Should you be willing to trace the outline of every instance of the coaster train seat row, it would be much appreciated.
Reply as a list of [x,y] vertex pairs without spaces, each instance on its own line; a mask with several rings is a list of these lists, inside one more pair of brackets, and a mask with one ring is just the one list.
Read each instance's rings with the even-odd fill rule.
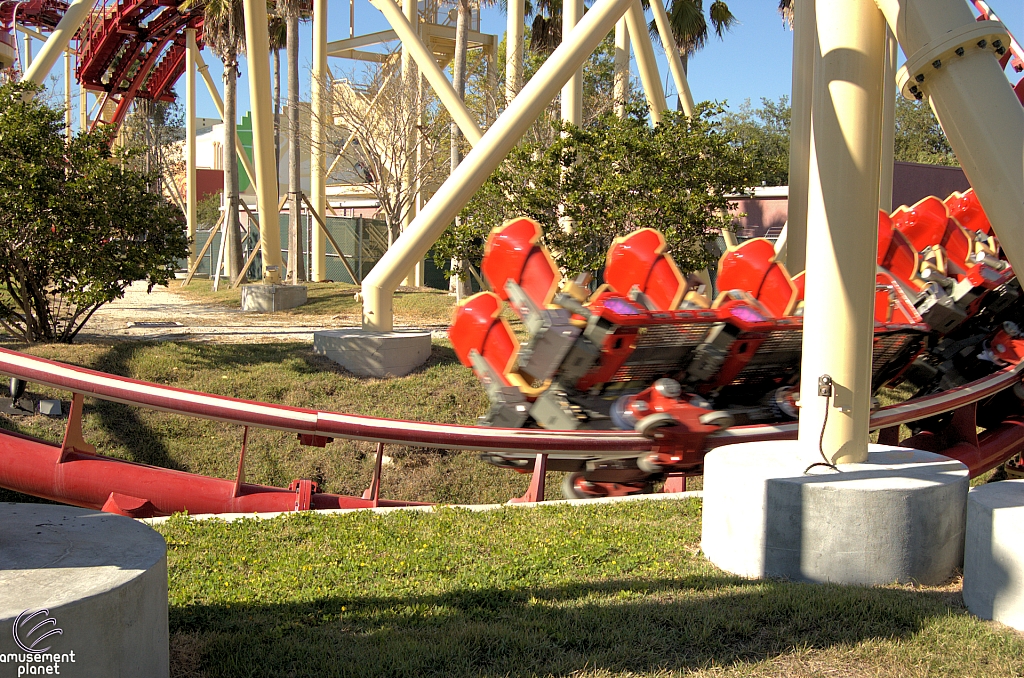
[[[551,455],[546,469],[569,472],[562,489],[570,498],[642,493],[667,475],[701,473],[706,437],[728,426],[792,421],[798,418],[804,275],[790,276],[770,241],[755,237],[727,250],[718,262],[717,296],[696,276],[684,276],[668,253],[664,235],[648,227],[616,239],[609,249],[601,285],[591,292],[589,275],[565,281],[543,242],[539,223],[520,217],[491,231],[480,270],[492,289],[469,297],[457,308],[449,336],[461,363],[472,368],[485,387],[491,405],[481,425],[557,429],[632,429],[656,441],[651,452],[637,457],[610,460]],[[1024,357],[1024,312],[1021,290],[973,190],[941,200],[933,196],[889,214],[879,211],[872,390],[909,382],[917,397],[947,390],[985,376]],[[533,458],[486,454],[485,461],[524,472],[533,469]],[[521,344],[503,313],[507,301],[529,335]],[[1020,400],[1013,396],[988,409],[996,417],[1022,409]],[[941,417],[917,423],[920,431],[947,425]]]

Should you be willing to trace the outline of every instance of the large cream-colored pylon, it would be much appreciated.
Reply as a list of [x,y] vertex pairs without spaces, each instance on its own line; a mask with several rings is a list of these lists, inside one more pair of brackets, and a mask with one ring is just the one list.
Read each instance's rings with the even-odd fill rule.
[[[824,455],[834,463],[864,462],[868,452],[874,312],[880,139],[885,20],[871,0],[833,0],[817,3],[816,20],[821,60],[815,73],[812,109],[804,325],[801,367],[801,406],[798,442],[805,451],[817,454],[820,439]],[[824,374],[831,378],[835,396],[822,398],[818,393],[818,379]]]
[[197,218],[196,143],[196,70],[194,54],[196,53],[196,30],[188,27],[185,31],[186,44],[185,63],[185,119],[186,199],[186,211],[187,233],[190,241],[188,263],[190,271],[195,260],[197,250],[196,235]]
[[899,47],[894,34],[887,26],[886,31],[886,41],[883,77],[883,108],[881,134],[879,208],[887,212],[892,212],[895,130],[895,112],[897,91],[896,78]]
[[506,61],[506,105],[511,102],[522,87],[524,46],[525,4],[525,0],[507,0]]
[[657,64],[644,13],[639,0],[634,0],[625,14],[629,34],[631,39],[638,70],[648,103],[651,120],[655,123],[660,123],[663,118],[663,112],[668,108]]
[[626,22],[623,17],[616,23],[614,39],[615,43],[614,60],[614,94],[616,115],[620,118],[625,117],[625,105],[629,93],[630,77],[630,39]]
[[413,262],[424,256],[434,242],[536,119],[571,75],[582,65],[634,0],[598,0],[531,79],[419,213],[413,223],[381,258],[362,283],[363,327],[370,330],[389,331],[393,330],[393,293]]
[[[561,120],[579,127],[582,123],[583,73],[581,66],[562,88],[561,97]],[[562,34],[566,35],[572,30],[582,17],[583,13],[583,0],[564,0],[562,14]]]
[[674,37],[665,8],[662,0],[650,0],[650,6],[662,44],[665,50],[669,66],[677,92],[681,109],[688,118],[693,116],[694,102],[685,71],[683,67],[679,50],[675,43]]
[[[327,29],[328,5],[327,0],[313,0],[313,55],[311,85],[311,138],[310,202],[320,218],[326,220],[326,172],[327,166],[326,127],[331,124],[330,113],[327,105],[330,99],[327,62]],[[326,281],[326,236],[321,228],[313,227],[311,242],[311,266],[310,279],[314,282]]]
[[810,160],[811,110],[815,67],[819,60],[815,13],[815,0],[795,0],[794,10],[789,172],[788,203],[785,248],[785,265],[792,275],[804,270],[806,247],[807,215],[807,196]]
[[273,131],[273,115],[270,80],[267,6],[265,0],[243,0],[245,20],[246,50],[250,103],[252,109],[253,143],[257,184],[256,191],[259,216],[263,277],[265,281],[275,283],[280,281],[283,262],[280,241],[280,226],[277,189],[277,177]]
[[69,6],[55,28],[45,42],[38,55],[31,61],[31,65],[25,70],[22,80],[41,84],[45,81],[57,60],[68,47],[71,40],[84,22],[94,4],[94,0],[75,0]]
[[1024,110],[1016,98],[992,52],[994,48],[1006,49],[1009,45],[1004,28],[998,22],[977,22],[964,0],[876,0],[907,57],[907,66],[900,70],[906,94],[918,93],[928,99],[968,179],[978,196],[1009,260],[1018,271],[1024,266],[1024,230],[1020,227],[1024,202]]
[[[401,226],[403,233],[409,226],[415,217],[416,207],[414,195],[417,171],[416,154],[417,131],[418,120],[415,116],[417,101],[419,74],[416,64],[408,47],[403,43],[401,57],[401,63],[403,83],[403,98],[401,104],[405,109],[405,113],[400,118],[406,126],[404,157],[405,159],[401,188],[402,193],[407,199],[407,208],[403,216]],[[419,13],[417,0],[402,0],[403,14],[415,30],[419,32]],[[417,262],[404,281],[404,286],[417,286],[416,270],[421,264]]]

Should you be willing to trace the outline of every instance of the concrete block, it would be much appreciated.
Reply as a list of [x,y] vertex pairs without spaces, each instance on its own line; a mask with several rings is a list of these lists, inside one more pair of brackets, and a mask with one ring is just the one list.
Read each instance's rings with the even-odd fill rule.
[[969,610],[979,617],[1000,622],[1024,632],[1024,480],[1011,480],[986,484],[972,489],[967,499],[967,519],[963,582],[963,599]]
[[293,308],[303,305],[307,302],[307,287],[299,285],[258,284],[242,285],[242,307],[243,311],[267,313]]
[[360,376],[382,377],[389,376],[404,376],[426,362],[430,355],[431,347],[431,336],[429,331],[376,332],[359,329],[327,330],[314,332],[313,347],[315,353],[329,357],[349,371]]
[[[125,517],[68,506],[0,503],[0,662],[0,675],[39,675],[48,666],[58,666],[52,674],[95,677],[128,676],[165,677],[169,675],[169,651],[166,549],[164,539],[149,526]],[[25,660],[28,655],[40,655],[41,661]],[[54,621],[36,627],[46,618]],[[29,667],[28,671],[18,673],[20,667]]]
[[723,446],[705,456],[702,537],[702,550],[713,563],[730,573],[753,578],[778,577],[800,581],[872,585],[906,581],[933,585],[945,581],[962,562],[968,471],[962,463],[937,454],[904,448],[870,445],[867,463],[841,465],[841,473],[819,466],[805,475],[803,470],[821,457],[799,449],[795,442],[779,441]]
[[39,410],[40,414],[54,417],[58,417],[62,416],[62,406],[60,400],[47,400],[39,400]]

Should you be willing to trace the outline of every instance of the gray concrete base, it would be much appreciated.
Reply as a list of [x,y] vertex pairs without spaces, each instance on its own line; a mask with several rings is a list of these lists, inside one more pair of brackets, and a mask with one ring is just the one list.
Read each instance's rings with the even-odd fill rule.
[[800,581],[874,585],[905,581],[936,585],[947,579],[962,561],[968,472],[964,465],[941,455],[909,449],[871,445],[867,463],[841,465],[841,474],[819,466],[805,475],[803,470],[821,457],[800,450],[795,442],[781,441],[731,445],[712,450],[705,458],[702,539],[702,550],[715,565],[734,574],[754,578],[777,577]]
[[293,308],[303,305],[307,302],[307,287],[302,285],[254,284],[242,286],[241,302],[243,311],[267,313]]
[[83,509],[53,505],[1,503],[0,508],[0,676],[39,675],[94,676],[98,678],[163,677],[169,676],[169,651],[166,546],[163,538],[149,526],[125,517]]
[[986,484],[972,489],[967,500],[967,520],[963,583],[963,600],[973,614],[986,619],[998,621],[1024,632],[1024,480],[1012,480]]
[[349,371],[360,376],[382,377],[389,376],[404,376],[426,362],[431,353],[431,335],[429,331],[378,332],[359,329],[315,331],[313,342],[314,352],[329,357]]

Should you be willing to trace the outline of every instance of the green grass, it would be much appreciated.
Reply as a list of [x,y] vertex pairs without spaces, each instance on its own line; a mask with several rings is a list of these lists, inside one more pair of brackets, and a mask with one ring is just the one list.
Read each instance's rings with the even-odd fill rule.
[[[297,321],[306,316],[340,316],[358,321],[361,316],[361,307],[354,297],[360,288],[346,283],[307,283],[308,301],[303,306],[275,313],[273,318],[292,317]],[[406,324],[419,324],[448,325],[455,307],[454,297],[444,291],[425,288],[418,288],[414,291],[402,289],[394,294],[394,311],[399,322]],[[180,287],[180,281],[173,281],[168,289],[190,300],[236,309],[241,307],[241,288],[232,290],[225,284],[216,292],[211,291],[212,281],[204,279],[195,279],[186,287]]]
[[[128,377],[188,389],[266,402],[383,417],[447,423],[472,424],[486,409],[486,396],[470,370],[459,364],[448,342],[437,340],[427,363],[407,377],[384,379],[356,378],[328,359],[314,355],[309,347],[298,343],[212,344],[193,342],[134,342],[39,346],[10,345],[27,353]],[[85,398],[84,435],[102,454],[216,477],[235,478],[242,427]],[[382,494],[385,498],[453,503],[499,503],[524,493],[530,477],[483,464],[473,452],[387,447],[385,452],[395,460],[383,469]],[[248,481],[285,487],[294,478],[316,479],[323,491],[359,495],[368,486],[372,474],[374,444],[339,440],[323,448],[301,446],[294,435],[262,429],[250,430],[245,467]],[[0,418],[0,426],[60,442],[65,422],[37,415],[18,419]],[[32,396],[69,398],[70,394],[33,385],[29,389]],[[552,479],[550,497],[558,498],[557,481]],[[0,500],[13,495],[0,493]]]
[[700,502],[690,500],[581,507],[557,506],[478,513],[446,508],[435,513],[350,514],[341,516],[298,515],[266,521],[198,522],[176,517],[158,528],[168,541],[172,676],[662,676],[690,674],[713,676],[1024,676],[1024,636],[968,615],[960,600],[958,580],[940,588],[824,586],[736,579],[716,569],[699,554]]

